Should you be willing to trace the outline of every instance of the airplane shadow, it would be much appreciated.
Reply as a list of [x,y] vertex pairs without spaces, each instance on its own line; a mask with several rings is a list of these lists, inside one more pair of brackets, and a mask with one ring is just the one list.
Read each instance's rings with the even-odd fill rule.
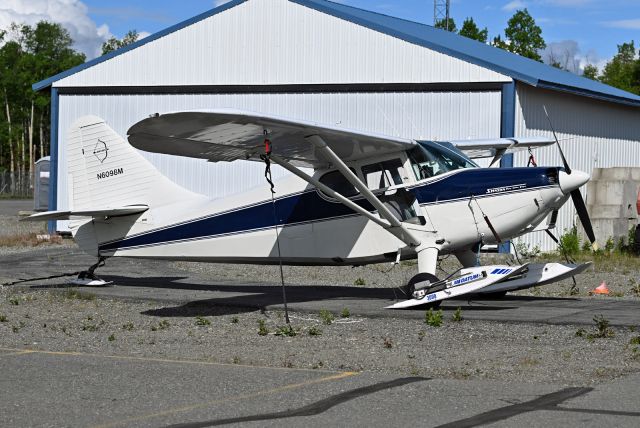
[[[282,289],[280,285],[245,284],[239,283],[215,284],[203,284],[186,282],[188,276],[133,277],[103,275],[102,278],[124,288],[151,288],[162,290],[200,291],[227,294],[219,297],[196,299],[183,304],[144,311],[145,315],[163,317],[221,316],[249,312],[268,307],[282,304]],[[370,313],[397,301],[406,299],[398,288],[376,288],[344,286],[292,285],[287,284],[286,288],[287,300],[290,304],[345,300],[374,301],[366,307]],[[509,295],[500,298],[478,295],[457,297],[443,302],[441,308],[445,311],[452,311],[459,307],[468,312],[501,311],[517,308],[529,302],[551,303],[555,302],[577,300],[573,298],[539,297],[531,296]],[[77,288],[77,286],[66,284],[33,285],[33,289]],[[426,310],[423,306],[394,311],[400,316]],[[104,287],[80,287],[87,290]]]

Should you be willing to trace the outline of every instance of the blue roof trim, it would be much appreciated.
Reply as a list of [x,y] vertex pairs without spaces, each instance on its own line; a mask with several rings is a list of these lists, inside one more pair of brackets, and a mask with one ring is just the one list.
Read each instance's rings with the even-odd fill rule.
[[576,75],[477,41],[426,25],[382,14],[324,0],[290,0],[290,1],[389,35],[492,70],[533,86],[543,87],[633,106],[640,106],[640,96]]
[[248,0],[232,0],[232,1],[174,25],[151,35],[130,45],[124,47],[101,56],[41,81],[33,84],[32,89],[37,92],[50,86],[55,82],[81,71],[120,55],[145,44],[153,41],[217,14],[243,3]]

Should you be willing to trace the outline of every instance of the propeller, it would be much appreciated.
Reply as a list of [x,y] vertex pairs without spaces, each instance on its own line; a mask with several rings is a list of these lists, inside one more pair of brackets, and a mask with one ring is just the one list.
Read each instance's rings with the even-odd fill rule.
[[[596,251],[598,247],[592,225],[587,210],[585,203],[579,188],[576,188],[570,192],[571,198],[581,223],[590,242],[591,242],[593,250]],[[561,147],[551,120],[546,108],[543,104],[543,108],[560,154],[566,174],[571,175],[572,171],[568,164]]]

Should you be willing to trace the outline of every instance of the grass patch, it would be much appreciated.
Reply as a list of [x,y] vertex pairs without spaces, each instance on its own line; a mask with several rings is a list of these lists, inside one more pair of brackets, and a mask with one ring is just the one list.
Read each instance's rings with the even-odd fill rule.
[[294,329],[291,325],[287,325],[283,326],[280,326],[276,328],[275,335],[278,336],[294,337],[298,335],[298,330]]
[[211,325],[211,321],[208,319],[202,316],[196,316],[195,323],[196,326],[207,326]]
[[129,322],[122,325],[122,330],[129,331],[133,331],[134,329],[134,324],[131,322]]
[[457,308],[453,315],[452,316],[452,321],[457,322],[459,322],[463,320],[461,307],[457,307]]
[[343,318],[349,318],[351,314],[350,313],[349,309],[345,307],[341,312],[340,316]]
[[268,335],[269,331],[266,326],[266,324],[265,320],[261,319],[258,320],[258,324],[259,328],[258,333],[260,336],[264,336]]
[[[161,319],[157,325],[153,325],[151,328],[152,331],[155,331],[168,329],[171,325],[168,320],[165,319]],[[208,325],[211,323],[205,318],[201,317],[197,317],[196,320],[196,325]],[[199,320],[198,318],[202,318],[204,321],[202,322],[208,322],[209,324],[203,323],[205,324],[198,324]]]
[[354,281],[354,285],[358,286],[362,286],[366,285],[366,281],[363,278],[359,277]]
[[319,311],[319,315],[324,325],[331,325],[335,319],[334,315],[331,311],[324,309],[323,309]]
[[72,288],[71,288],[64,291],[61,295],[65,298],[75,300],[79,300],[92,301],[96,300],[97,296],[95,294],[82,291]]
[[317,326],[313,326],[308,329],[308,334],[311,336],[319,336],[322,334],[322,330],[318,327]]
[[432,308],[430,308],[426,311],[425,316],[425,323],[430,326],[435,327],[439,327],[442,325],[443,319],[443,313],[442,309],[435,311],[434,312]]

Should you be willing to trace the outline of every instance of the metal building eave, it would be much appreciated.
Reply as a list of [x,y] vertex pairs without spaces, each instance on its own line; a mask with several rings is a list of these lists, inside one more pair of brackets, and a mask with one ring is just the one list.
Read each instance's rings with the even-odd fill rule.
[[63,72],[33,84],[31,89],[38,91],[50,87],[55,82],[110,59],[153,41],[222,12],[234,7],[247,1],[248,0],[233,0],[222,5],[191,18],[174,25],[151,35],[134,43],[93,59]]

